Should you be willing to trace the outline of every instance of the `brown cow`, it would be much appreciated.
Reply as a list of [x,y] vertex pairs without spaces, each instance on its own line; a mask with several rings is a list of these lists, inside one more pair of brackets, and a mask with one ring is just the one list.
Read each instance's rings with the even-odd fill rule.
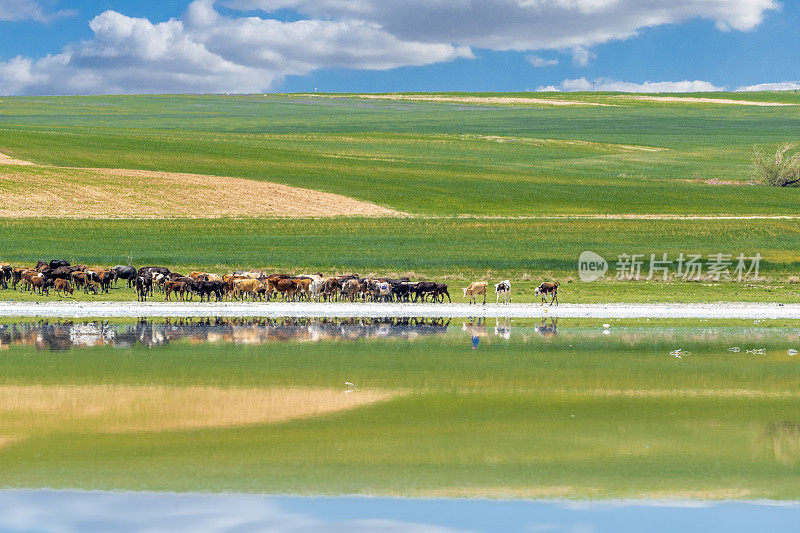
[[39,294],[44,295],[49,295],[49,289],[53,284],[53,280],[40,275],[36,276],[32,276],[30,279],[30,283],[32,288],[32,292],[36,293],[38,289]]
[[293,299],[295,294],[298,290],[298,286],[296,282],[291,279],[269,277],[267,284],[267,293],[269,297],[273,291],[284,294],[284,299]]
[[543,282],[540,286],[536,288],[535,293],[537,295],[542,294],[542,306],[546,301],[546,294],[553,294],[549,305],[552,305],[554,301],[558,305],[557,295],[559,284],[558,282]]
[[179,300],[185,301],[186,283],[185,281],[165,281],[164,287],[166,295],[165,300],[171,301],[170,297],[173,292],[178,295]]
[[477,304],[477,295],[483,295],[483,303],[485,306],[486,296],[486,292],[488,284],[487,282],[472,282],[469,287],[463,288],[465,299],[469,294],[470,298],[470,304],[474,303]]
[[65,279],[60,278],[54,280],[54,289],[57,294],[61,297],[63,297],[63,292],[66,292],[73,296],[73,289],[70,283]]
[[310,296],[311,292],[310,289],[312,281],[310,278],[293,278],[292,280],[296,285],[298,294],[301,299],[304,295],[306,300],[310,300]]
[[239,299],[240,294],[243,301],[246,294],[249,294],[254,300],[260,292],[258,291],[264,287],[264,283],[256,279],[251,279],[248,278],[244,279],[233,279],[233,288],[232,295],[234,299]]

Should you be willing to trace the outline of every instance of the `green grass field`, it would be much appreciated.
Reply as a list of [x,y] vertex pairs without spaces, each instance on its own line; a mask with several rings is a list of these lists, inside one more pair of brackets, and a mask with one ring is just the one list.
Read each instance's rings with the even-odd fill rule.
[[[415,274],[455,281],[513,279],[529,298],[527,285],[544,279],[575,280],[578,254],[593,249],[612,263],[620,253],[762,254],[767,285],[781,301],[795,301],[793,287],[784,283],[800,269],[797,220],[494,220],[479,217],[618,214],[797,215],[800,190],[728,184],[708,185],[707,179],[742,184],[752,179],[751,156],[754,147],[769,149],[800,135],[800,106],[771,107],[642,101],[618,94],[592,93],[548,94],[518,93],[523,96],[614,104],[610,107],[519,106],[372,100],[293,95],[219,96],[49,97],[3,98],[0,104],[0,152],[39,163],[64,166],[124,168],[215,174],[276,182],[342,194],[418,215],[418,219],[248,220],[59,220],[59,214],[70,210],[54,198],[52,218],[0,221],[0,260],[24,264],[59,256],[86,264],[162,264],[180,269],[201,268],[216,271],[256,267],[301,271]],[[760,300],[765,292],[727,283],[720,286],[608,283],[573,288],[574,301],[661,301]],[[687,95],[798,104],[793,93],[736,94]],[[91,187],[91,177],[79,170],[64,171],[64,187]],[[37,169],[5,166],[1,172],[22,172],[35,177]],[[13,180],[0,182],[0,190],[15,190]],[[501,96],[490,93],[466,96]]]
[[[800,191],[702,183],[709,178],[743,183],[751,178],[750,159],[754,147],[767,148],[798,137],[800,107],[755,107],[700,104],[693,105],[634,101],[618,107],[562,108],[471,106],[443,103],[370,101],[279,96],[142,96],[138,97],[80,97],[4,98],[0,105],[0,150],[22,159],[65,166],[125,168],[217,174],[271,181],[338,193],[412,213],[427,215],[473,214],[499,216],[557,214],[635,213],[654,214],[795,214]],[[581,98],[628,102],[612,96],[576,95]]]
[[[78,424],[66,413],[7,408],[0,420],[0,436],[15,439],[0,448],[0,486],[193,491],[242,491],[314,494],[368,494],[569,498],[645,497],[798,499],[800,452],[797,443],[799,366],[786,350],[797,345],[796,322],[767,330],[737,325],[674,326],[637,321],[615,322],[611,336],[602,335],[597,321],[561,321],[557,337],[541,337],[529,329],[514,331],[509,341],[489,335],[475,352],[458,324],[442,337],[401,340],[371,340],[310,343],[271,342],[260,346],[174,342],[164,347],[92,348],[57,354],[14,345],[0,356],[0,392],[14,387],[126,386],[128,391],[141,387],[214,387],[233,390],[308,387],[345,391],[345,380],[357,383],[359,388],[400,391],[394,399],[340,413],[278,423],[147,432],[106,432],[93,430],[101,412]],[[692,354],[677,359],[668,352],[679,347]],[[745,348],[765,348],[766,355],[747,355]],[[728,346],[742,346],[740,354],[727,351]],[[141,416],[157,418],[159,413],[142,412]]]
[[[459,288],[478,278],[496,282],[509,278],[513,284],[513,302],[537,301],[532,289],[546,279],[559,279],[563,284],[560,301],[576,303],[595,302],[800,301],[800,284],[788,283],[789,275],[800,271],[796,250],[800,249],[800,225],[790,220],[687,221],[561,220],[334,219],[326,220],[233,220],[101,221],[7,220],[0,223],[0,250],[4,251],[2,259],[19,265],[59,256],[80,263],[110,267],[116,264],[163,265],[184,273],[197,269],[222,273],[245,268],[261,268],[271,271],[339,273],[355,272],[365,276],[387,275],[448,281],[454,301],[464,301]],[[737,283],[661,282],[614,282],[615,258],[624,253],[648,253],[665,253],[674,260],[682,251],[703,254],[762,254],[761,281]],[[583,250],[593,250],[608,259],[612,272],[606,281],[591,283],[579,283],[576,261]],[[75,294],[78,299],[132,300],[132,291],[120,288],[105,296]],[[0,292],[1,299],[40,300],[47,298],[9,290]],[[593,235],[606,235],[599,243]]]

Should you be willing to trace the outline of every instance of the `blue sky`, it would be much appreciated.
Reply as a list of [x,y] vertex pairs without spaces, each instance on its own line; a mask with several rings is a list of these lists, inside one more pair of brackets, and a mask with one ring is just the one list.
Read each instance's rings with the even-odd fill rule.
[[383,0],[244,0],[126,1],[0,0],[0,94],[87,94],[106,93],[324,91],[332,92],[421,91],[630,90],[634,91],[733,90],[765,84],[768,89],[800,88],[800,42],[797,38],[800,21],[800,2],[784,0],[671,0],[668,7],[656,0],[455,0],[387,2]]

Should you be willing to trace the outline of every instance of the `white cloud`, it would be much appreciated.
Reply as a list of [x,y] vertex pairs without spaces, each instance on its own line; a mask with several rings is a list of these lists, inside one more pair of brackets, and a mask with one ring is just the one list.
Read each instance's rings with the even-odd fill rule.
[[576,65],[584,67],[588,65],[590,61],[596,57],[596,54],[592,52],[588,49],[582,46],[577,46],[572,49],[573,61]]
[[38,2],[31,0],[0,0],[0,21],[11,21],[32,20],[42,22],[48,22],[57,18],[76,15],[73,10],[62,10],[54,12],[47,12]]
[[398,38],[413,41],[455,43],[459,45],[496,50],[516,50],[520,51],[584,47],[633,36],[642,28],[679,23],[695,18],[704,18],[714,21],[720,30],[751,30],[761,22],[765,12],[779,7],[777,0],[674,0],[667,2],[656,0],[495,0],[491,1],[457,0],[405,0],[398,2],[379,0],[228,0],[227,5],[234,8],[270,12],[283,8],[290,8],[310,17],[339,20],[360,20],[374,23]]
[[554,66],[559,64],[559,59],[545,59],[536,55],[529,55],[526,59],[530,64],[536,67],[541,67]]
[[616,92],[651,93],[709,92],[721,91],[725,89],[716,86],[706,81],[694,80],[655,82],[648,81],[640,84],[600,78],[590,81],[584,78],[566,79],[558,86],[543,86],[536,89],[541,92],[556,91],[593,91]]
[[89,23],[94,35],[93,39],[68,46],[61,53],[36,60],[20,57],[0,64],[0,94],[203,92],[257,92],[266,90],[276,81],[288,75],[304,75],[320,68],[383,69],[448,61],[461,57],[473,57],[469,48],[444,44],[400,40],[371,22],[355,21],[303,20],[289,23],[255,17],[224,17],[214,9],[212,0],[194,0],[182,18],[156,23],[110,11],[98,15]]
[[738,88],[737,91],[741,92],[760,91],[783,91],[800,90],[800,82],[796,81],[786,81],[788,82],[766,83],[748,86]]
[[[767,11],[778,7],[776,0],[673,0],[668,5],[656,0],[406,0],[397,3],[383,0],[226,0],[226,5],[235,9],[262,10],[264,17],[223,15],[214,8],[214,0],[193,0],[183,17],[159,23],[109,10],[90,21],[94,38],[67,46],[60,53],[39,58],[19,57],[0,63],[0,94],[190,92],[258,92],[267,90],[288,75],[305,75],[322,68],[383,70],[407,66],[419,66],[473,57],[472,48],[527,51],[548,50],[569,51],[576,65],[587,65],[594,56],[590,46],[635,35],[641,28],[681,22],[698,17],[713,20],[720,29],[750,30],[760,23]],[[0,0],[0,13],[7,17],[48,18],[37,1]],[[307,18],[289,23],[269,18],[269,14],[282,7],[296,10]],[[558,60],[531,55],[528,60],[535,66],[549,66]]]

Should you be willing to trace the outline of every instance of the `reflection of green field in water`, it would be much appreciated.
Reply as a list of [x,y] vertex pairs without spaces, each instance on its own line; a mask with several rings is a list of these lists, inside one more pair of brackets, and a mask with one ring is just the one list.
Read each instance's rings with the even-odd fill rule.
[[[395,394],[389,398],[374,396],[375,403],[310,417],[229,427],[212,417],[206,426],[141,432],[109,429],[75,415],[87,406],[73,405],[48,415],[0,405],[0,486],[37,486],[195,491],[235,491],[472,496],[762,498],[797,499],[800,495],[800,358],[786,353],[800,347],[797,323],[766,329],[708,322],[699,327],[664,327],[665,322],[614,323],[609,336],[594,321],[560,321],[557,336],[543,337],[530,328],[512,329],[509,341],[497,335],[491,318],[487,330],[464,328],[457,318],[446,335],[406,339],[268,343],[260,345],[198,344],[186,339],[157,348],[92,348],[56,354],[16,345],[0,353],[0,391],[17,391],[40,385],[46,399],[53,389],[82,390],[81,402],[94,390],[146,393],[150,391],[212,391],[305,390],[345,392],[347,380],[358,384],[356,395],[376,390]],[[246,401],[225,415],[231,424],[263,405]],[[151,409],[141,414],[144,426],[160,415]],[[478,350],[471,350],[470,334],[481,334]],[[692,354],[677,358],[669,353],[679,348]],[[764,347],[765,356],[745,352]]]

